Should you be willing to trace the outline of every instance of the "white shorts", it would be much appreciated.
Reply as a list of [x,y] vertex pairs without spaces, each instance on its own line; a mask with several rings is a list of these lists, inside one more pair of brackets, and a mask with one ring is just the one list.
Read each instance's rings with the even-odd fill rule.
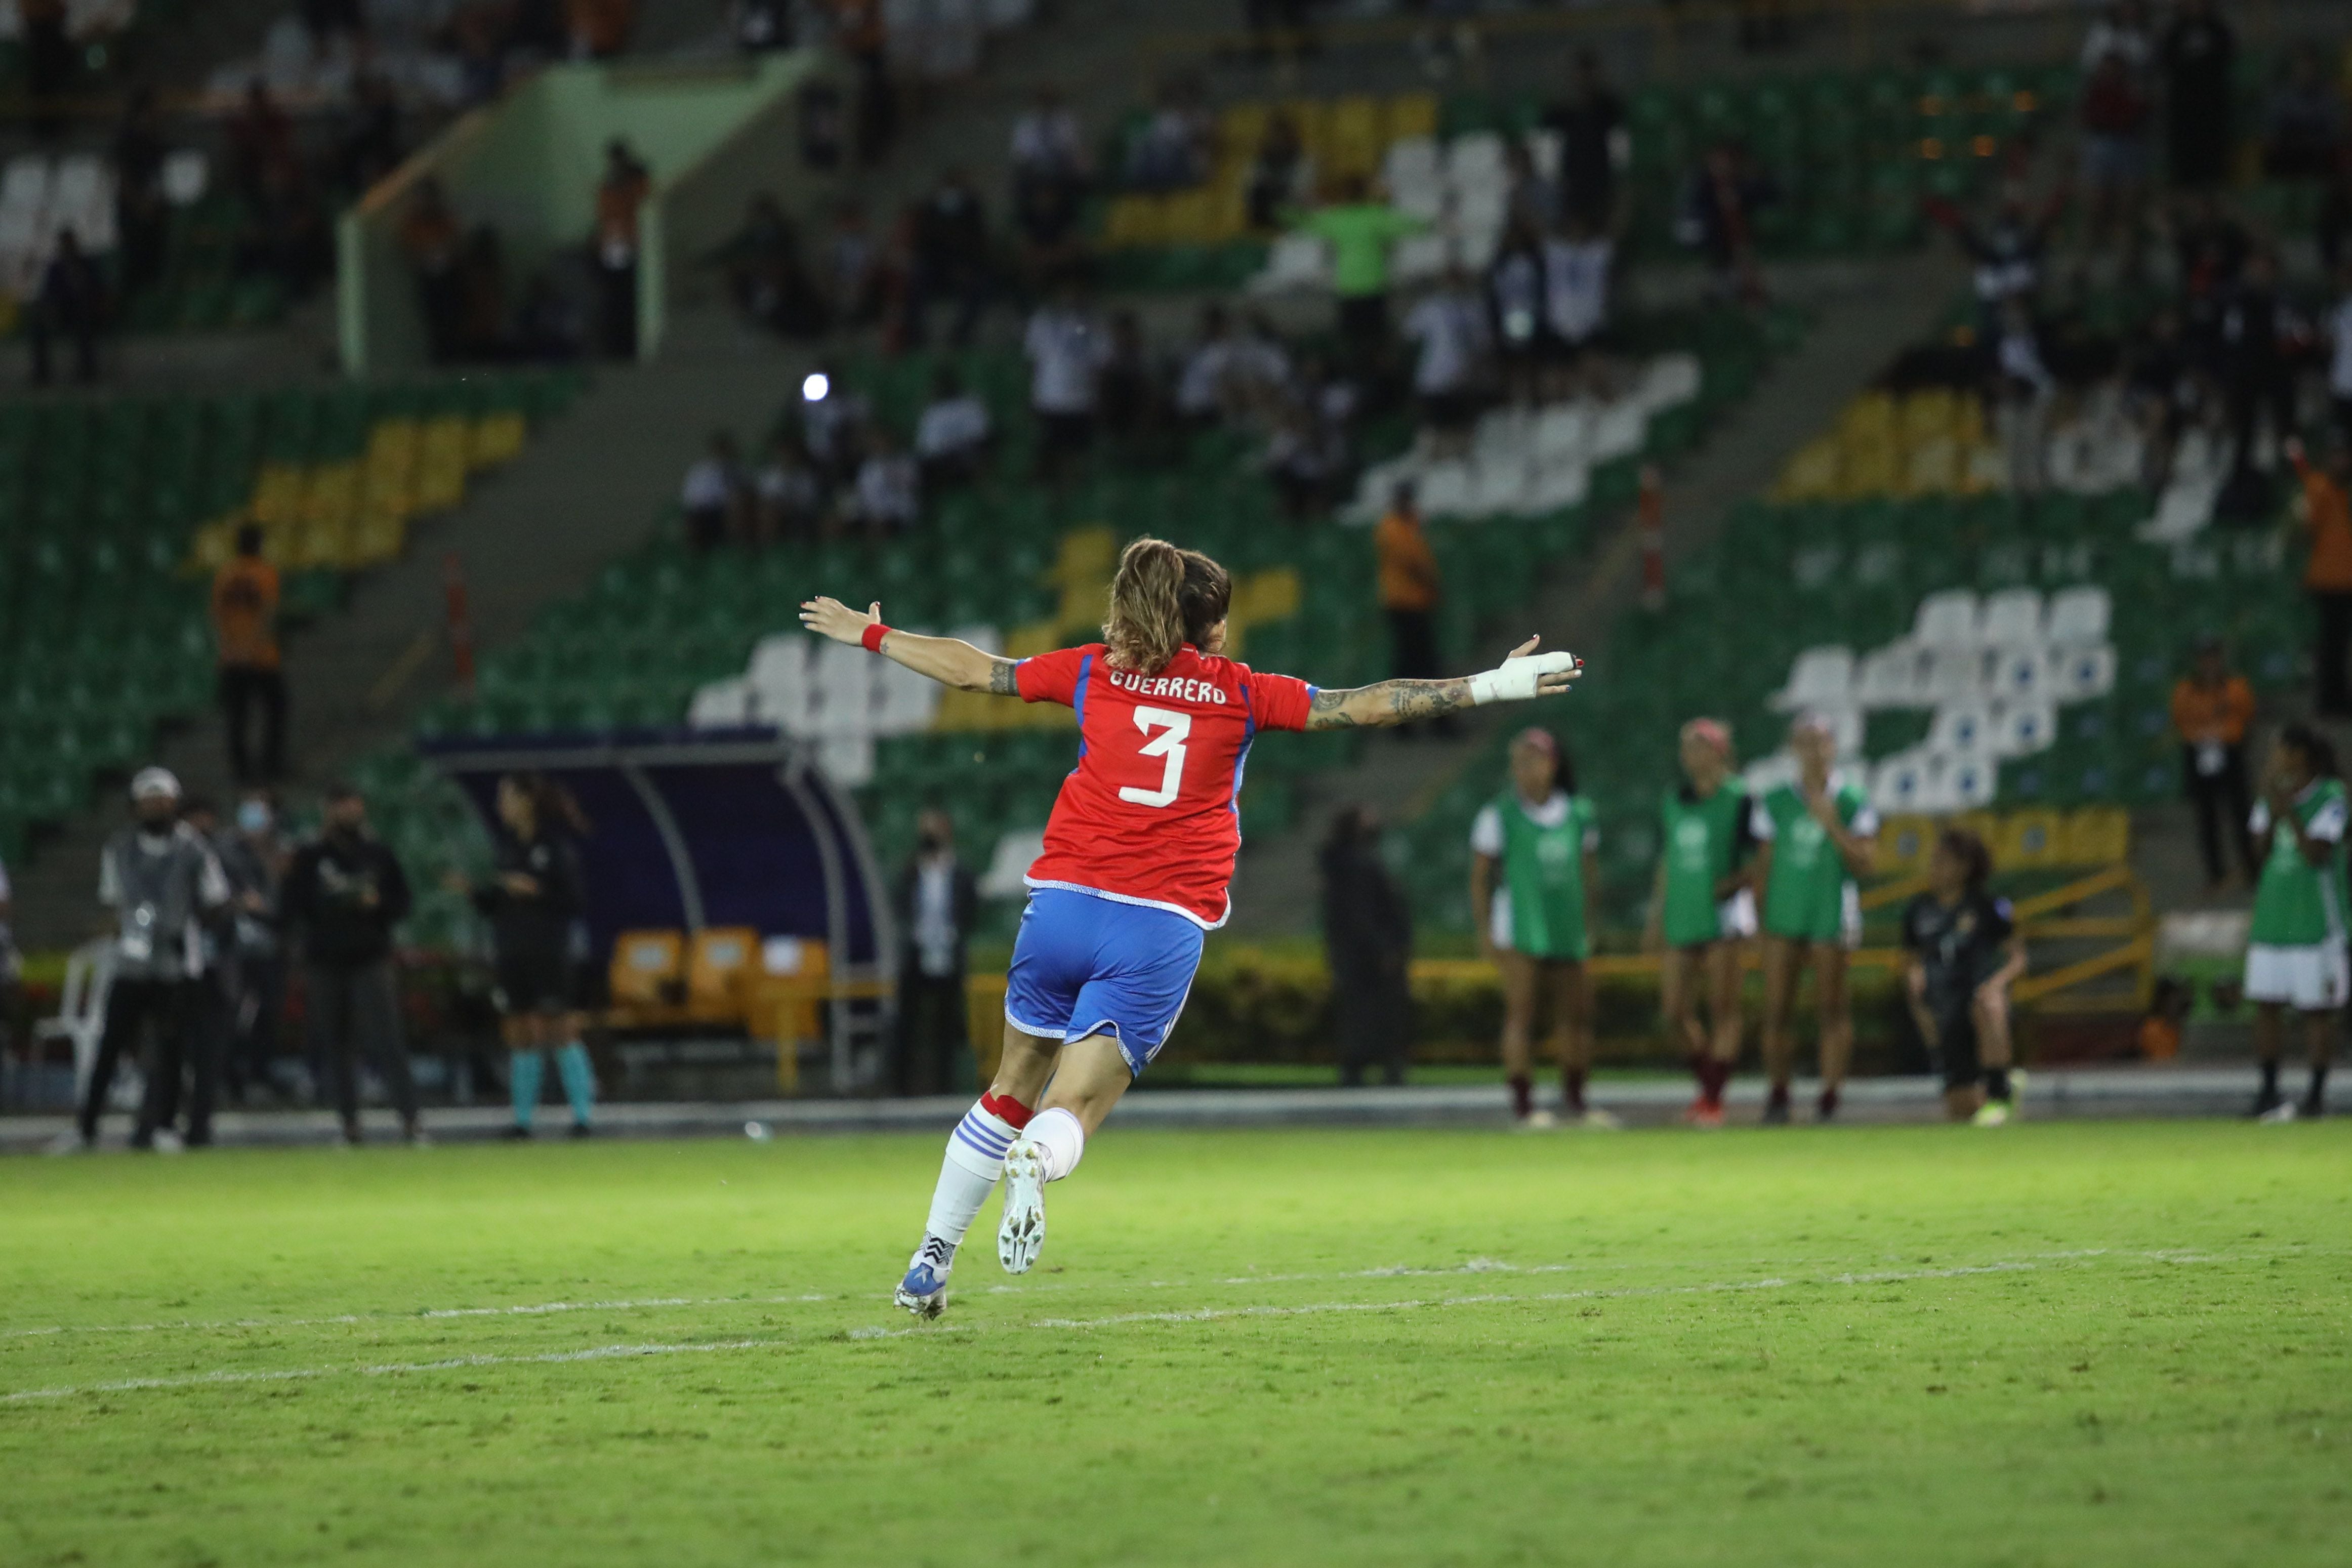
[[2244,969],[2244,993],[2250,1001],[2284,1004],[2303,1012],[2320,1012],[2343,1006],[2352,990],[2352,965],[2341,942],[2288,946],[2260,944],[2249,946]]
[[1743,886],[1731,897],[1719,901],[1717,907],[1719,937],[1724,940],[1739,940],[1755,936],[1759,928],[1757,906],[1751,889]]

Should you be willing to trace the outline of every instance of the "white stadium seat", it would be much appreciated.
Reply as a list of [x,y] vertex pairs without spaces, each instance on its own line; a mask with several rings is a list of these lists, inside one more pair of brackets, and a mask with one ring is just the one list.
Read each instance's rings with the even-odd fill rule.
[[2111,600],[2107,589],[2094,584],[2065,589],[2050,600],[2046,631],[2047,640],[2055,647],[2070,647],[2097,645],[2107,641],[2111,615]]
[[2057,734],[2057,717],[2053,704],[2038,700],[2030,702],[1995,703],[1992,708],[1993,748],[2000,756],[2028,756],[2050,747]]
[[2043,597],[2036,589],[2014,588],[1999,591],[1984,599],[1979,633],[1984,642],[1998,645],[2018,645],[2037,644],[2043,640]]
[[1933,593],[1923,599],[1916,615],[1913,637],[1918,644],[1934,647],[1969,647],[1979,642],[1979,603],[1975,593],[1961,588]]
[[1808,648],[1798,655],[1787,686],[1770,700],[1773,707],[1783,711],[1843,710],[1853,705],[1856,662],[1853,650],[1841,645]]
[[1416,136],[1399,140],[1390,144],[1383,160],[1383,175],[1392,189],[1412,184],[1441,184],[1444,179],[1438,143],[1431,137]]

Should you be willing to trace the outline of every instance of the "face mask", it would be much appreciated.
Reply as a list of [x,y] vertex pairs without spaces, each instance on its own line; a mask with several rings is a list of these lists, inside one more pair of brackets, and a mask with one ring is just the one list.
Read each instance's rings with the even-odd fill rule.
[[240,830],[249,834],[258,834],[266,831],[271,826],[272,819],[270,809],[265,803],[258,801],[247,801],[239,806],[236,821]]

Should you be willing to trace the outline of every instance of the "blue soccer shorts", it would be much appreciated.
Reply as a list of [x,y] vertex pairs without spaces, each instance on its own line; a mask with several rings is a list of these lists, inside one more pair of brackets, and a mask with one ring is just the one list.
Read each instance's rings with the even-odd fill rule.
[[1180,1016],[1200,962],[1205,932],[1193,921],[1170,910],[1131,904],[1066,889],[1034,889],[1022,918],[1008,975],[1005,1015],[1012,1026],[1034,1037],[1075,1040],[1103,1032],[1114,1037],[1132,1075],[1139,1075],[1162,1047]]

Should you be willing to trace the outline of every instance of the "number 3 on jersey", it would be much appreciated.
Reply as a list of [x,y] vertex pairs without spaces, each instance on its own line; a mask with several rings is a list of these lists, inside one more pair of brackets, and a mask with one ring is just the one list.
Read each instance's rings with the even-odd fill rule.
[[1166,807],[1175,800],[1179,792],[1192,719],[1190,714],[1149,707],[1134,709],[1135,722],[1150,738],[1139,750],[1141,756],[1165,758],[1164,770],[1158,790],[1147,790],[1131,786],[1119,788],[1118,795],[1122,801],[1154,807]]

